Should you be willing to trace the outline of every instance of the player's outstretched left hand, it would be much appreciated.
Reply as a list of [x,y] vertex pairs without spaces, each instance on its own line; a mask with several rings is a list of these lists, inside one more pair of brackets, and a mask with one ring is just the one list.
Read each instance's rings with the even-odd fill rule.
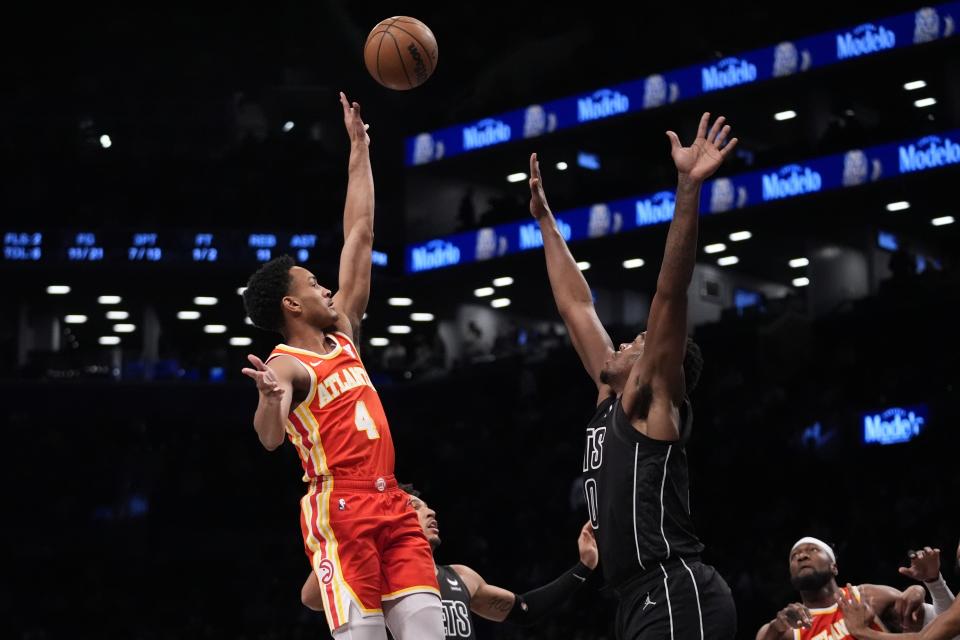
[[279,380],[275,372],[259,358],[253,354],[249,354],[248,359],[254,368],[243,368],[241,372],[254,380],[261,395],[272,400],[277,400],[283,396],[284,391],[279,385]]

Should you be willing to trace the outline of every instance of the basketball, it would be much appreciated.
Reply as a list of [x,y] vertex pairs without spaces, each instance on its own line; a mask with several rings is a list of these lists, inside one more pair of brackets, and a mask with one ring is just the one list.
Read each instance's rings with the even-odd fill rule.
[[367,38],[364,48],[364,59],[367,70],[376,81],[387,88],[395,90],[409,90],[421,85],[434,73],[438,58],[438,49],[436,39],[429,27],[417,19],[405,16],[395,16],[382,21],[374,27]]

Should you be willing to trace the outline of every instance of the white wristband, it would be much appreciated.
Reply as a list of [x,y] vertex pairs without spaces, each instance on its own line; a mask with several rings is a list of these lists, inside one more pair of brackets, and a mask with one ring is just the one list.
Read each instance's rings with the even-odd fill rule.
[[925,587],[930,593],[933,603],[933,608],[936,615],[940,615],[952,605],[954,597],[941,574],[936,581],[923,583]]

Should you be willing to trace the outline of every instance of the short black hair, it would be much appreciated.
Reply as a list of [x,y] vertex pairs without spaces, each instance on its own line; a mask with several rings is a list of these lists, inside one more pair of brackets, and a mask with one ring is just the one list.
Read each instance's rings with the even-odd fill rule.
[[283,255],[266,262],[248,280],[247,287],[243,294],[243,301],[247,313],[255,327],[283,334],[284,322],[282,307],[282,300],[288,294],[291,281],[290,269],[296,264],[293,258],[287,255]]
[[397,486],[403,491],[411,496],[416,498],[420,498],[421,494],[412,484],[406,483],[401,483]]
[[683,364],[684,376],[687,396],[690,396],[698,384],[703,368],[704,363],[701,350],[694,340],[688,337],[686,347]]

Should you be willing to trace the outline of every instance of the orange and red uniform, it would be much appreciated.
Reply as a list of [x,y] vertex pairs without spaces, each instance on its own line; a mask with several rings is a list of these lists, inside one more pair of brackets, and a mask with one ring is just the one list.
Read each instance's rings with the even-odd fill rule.
[[380,400],[350,338],[339,331],[327,335],[337,344],[327,355],[279,344],[268,358],[291,357],[297,360],[309,374],[310,386],[306,399],[291,409],[286,426],[287,436],[299,453],[308,487],[301,501],[301,525],[306,551],[322,588],[326,618],[332,630],[348,622],[351,600],[365,616],[382,613],[381,602],[417,592],[439,593],[431,551],[414,510],[408,504],[409,496],[398,488],[394,475],[394,449],[388,423]]

